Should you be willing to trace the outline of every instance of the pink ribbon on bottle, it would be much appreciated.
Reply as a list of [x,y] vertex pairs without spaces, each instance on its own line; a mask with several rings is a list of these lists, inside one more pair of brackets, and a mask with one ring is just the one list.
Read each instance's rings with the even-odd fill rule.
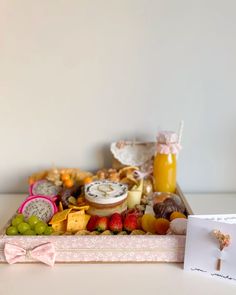
[[31,258],[35,260],[39,261],[50,266],[53,266],[55,262],[55,255],[56,257],[54,245],[50,242],[43,244],[37,246],[31,250],[26,250],[23,248],[13,244],[7,243],[5,244],[4,251],[5,256],[6,260],[9,264],[13,264],[18,262],[22,262],[22,258],[25,257]]
[[158,143],[157,146],[157,153],[164,154],[178,154],[181,149],[181,145],[178,143],[170,143],[164,144]]
[[144,179],[149,176],[151,175],[152,171],[148,172],[143,172],[136,170],[135,169],[134,174],[137,178],[139,180]]

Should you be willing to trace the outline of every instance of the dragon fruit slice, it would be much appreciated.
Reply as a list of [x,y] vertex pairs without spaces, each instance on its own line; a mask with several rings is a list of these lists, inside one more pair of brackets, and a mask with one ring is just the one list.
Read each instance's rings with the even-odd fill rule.
[[55,185],[51,182],[47,180],[38,180],[40,181],[36,181],[33,185],[30,186],[30,195],[35,196],[44,196],[49,197],[54,200],[55,200],[57,196],[60,191],[60,188]]
[[38,218],[47,223],[51,220],[52,216],[58,211],[57,208],[56,204],[49,198],[44,196],[29,196],[22,204],[19,209],[18,212],[23,214],[24,215],[26,219],[33,215],[37,216]]

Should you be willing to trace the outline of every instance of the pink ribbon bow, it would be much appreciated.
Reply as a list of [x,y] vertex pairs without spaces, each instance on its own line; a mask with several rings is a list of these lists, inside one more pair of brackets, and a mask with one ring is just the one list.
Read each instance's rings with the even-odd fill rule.
[[26,257],[34,259],[39,261],[50,266],[53,266],[55,262],[55,250],[54,245],[50,242],[37,246],[31,250],[26,250],[23,248],[13,244],[7,243],[5,244],[4,251],[5,256],[6,260],[9,264],[13,264],[19,262],[21,262],[23,257]]

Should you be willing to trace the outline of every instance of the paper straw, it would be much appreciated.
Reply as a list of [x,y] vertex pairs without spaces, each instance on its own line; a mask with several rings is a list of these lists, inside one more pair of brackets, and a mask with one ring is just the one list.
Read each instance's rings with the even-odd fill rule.
[[180,122],[178,136],[178,144],[181,144],[182,137],[184,125],[184,121],[182,119]]

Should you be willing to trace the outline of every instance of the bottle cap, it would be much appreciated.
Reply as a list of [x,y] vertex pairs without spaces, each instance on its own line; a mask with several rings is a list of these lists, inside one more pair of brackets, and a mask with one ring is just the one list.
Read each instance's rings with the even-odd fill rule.
[[178,141],[178,136],[175,132],[169,131],[160,131],[157,136],[157,140],[159,144],[170,144],[177,143]]

